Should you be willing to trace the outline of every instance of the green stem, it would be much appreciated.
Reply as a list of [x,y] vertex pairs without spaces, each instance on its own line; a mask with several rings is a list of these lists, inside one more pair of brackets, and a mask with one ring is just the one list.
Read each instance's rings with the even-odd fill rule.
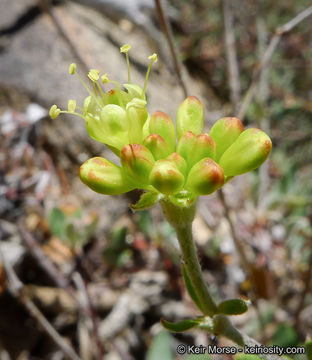
[[189,206],[179,206],[174,204],[168,200],[166,198],[160,202],[165,216],[169,223],[173,226],[176,231],[181,250],[183,261],[188,275],[191,281],[200,303],[204,314],[212,317],[216,312],[216,305],[212,298],[207,286],[203,278],[200,264],[197,256],[196,249],[193,239],[192,232],[192,223],[195,215],[196,207],[196,202]]

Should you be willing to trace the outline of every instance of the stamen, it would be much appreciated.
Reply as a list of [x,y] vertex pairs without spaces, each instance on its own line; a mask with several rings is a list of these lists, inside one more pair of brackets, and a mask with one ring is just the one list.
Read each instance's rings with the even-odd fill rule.
[[58,117],[61,112],[61,109],[58,108],[57,105],[52,105],[49,111],[49,114],[52,119],[54,119]]
[[92,86],[95,96],[98,97],[99,96],[97,90],[95,82],[92,82]]
[[102,89],[100,84],[97,80],[96,84],[101,95],[103,99],[105,98],[105,94]]
[[68,103],[68,111],[71,112],[75,112],[76,106],[76,101],[74,100],[69,100]]
[[77,112],[72,112],[64,110],[61,110],[60,113],[71,114],[71,115],[75,115],[84,119],[85,119],[83,115]]
[[98,106],[101,106],[101,103],[100,105],[98,98],[97,100],[97,96],[94,96],[94,95],[87,85],[86,84],[78,73],[79,72],[74,73],[76,74],[78,78],[89,94],[90,96],[94,98]]
[[146,89],[149,76],[150,71],[153,63],[156,63],[158,61],[157,54],[156,55],[155,53],[147,58],[150,60],[151,60],[147,71],[145,81],[143,91],[144,96],[145,94]]
[[127,44],[123,45],[120,49],[120,52],[126,54],[126,58],[128,71],[128,82],[130,85],[131,81],[130,66],[130,64],[128,52],[131,48],[131,46],[132,45]]
[[71,63],[68,70],[70,75],[74,75],[76,71],[77,66],[76,63],[72,63],[72,65]]
[[101,79],[102,83],[104,84],[109,82],[109,79],[107,73],[103,75],[102,74]]
[[90,69],[89,73],[88,74],[89,79],[93,82],[95,82],[99,80],[99,72],[100,74],[99,70],[95,69]]

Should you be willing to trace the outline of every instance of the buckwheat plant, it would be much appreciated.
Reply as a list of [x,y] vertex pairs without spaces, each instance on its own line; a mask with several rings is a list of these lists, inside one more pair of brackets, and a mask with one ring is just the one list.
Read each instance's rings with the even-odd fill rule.
[[[194,327],[200,327],[215,335],[222,335],[242,346],[244,342],[242,335],[231,323],[227,315],[237,315],[247,311],[248,303],[240,299],[230,299],[217,304],[212,297],[208,287],[203,278],[192,235],[192,224],[196,210],[196,201],[199,196],[213,193],[234,177],[256,169],[266,160],[271,150],[271,140],[265,132],[254,128],[245,129],[240,120],[234,117],[224,117],[217,121],[208,133],[203,133],[204,121],[203,104],[194,96],[186,98],[178,108],[176,116],[176,130],[173,122],[167,114],[157,110],[151,117],[147,109],[146,90],[149,74],[153,63],[157,61],[157,54],[149,56],[150,62],[143,87],[131,82],[128,52],[131,45],[123,45],[120,50],[126,55],[128,70],[128,82],[122,86],[108,78],[107,74],[101,75],[97,69],[91,69],[88,75],[91,84],[90,88],[77,73],[76,64],[69,65],[69,73],[78,77],[88,94],[81,107],[77,106],[75,100],[69,100],[67,110],[61,110],[54,104],[49,111],[52,120],[62,113],[74,114],[84,119],[88,134],[94,139],[103,143],[120,158],[120,166],[102,157],[95,157],[86,161],[80,168],[80,180],[97,193],[109,195],[123,194],[134,189],[140,189],[144,191],[138,203],[130,206],[134,210],[147,209],[160,201],[164,216],[176,231],[181,250],[183,275],[188,292],[202,315],[175,323],[162,320],[163,326],[174,332],[185,331]],[[116,88],[107,92],[103,91],[101,84],[112,83]]]

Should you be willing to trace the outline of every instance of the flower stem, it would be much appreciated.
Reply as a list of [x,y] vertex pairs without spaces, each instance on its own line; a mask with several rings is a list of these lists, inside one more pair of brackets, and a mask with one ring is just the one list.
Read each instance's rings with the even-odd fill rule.
[[165,216],[168,221],[175,229],[181,249],[182,257],[187,274],[191,281],[192,285],[201,305],[201,308],[204,314],[212,317],[216,312],[216,305],[203,278],[200,264],[197,255],[195,246],[192,235],[192,224],[196,209],[196,202],[189,206],[179,206],[174,204],[168,200],[165,199],[160,202]]

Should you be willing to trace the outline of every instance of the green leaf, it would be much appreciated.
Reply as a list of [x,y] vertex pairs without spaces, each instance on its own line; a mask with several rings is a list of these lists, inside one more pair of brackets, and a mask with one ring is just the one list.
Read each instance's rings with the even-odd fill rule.
[[64,213],[61,209],[57,208],[54,208],[51,212],[49,216],[49,222],[52,234],[60,238],[64,237],[65,231],[66,221],[66,217]]
[[154,337],[149,348],[147,353],[146,360],[174,360],[174,356],[173,354],[171,340],[171,336],[169,332],[166,331],[162,331]]
[[298,337],[296,332],[294,328],[286,323],[282,323],[277,326],[274,336],[273,334],[273,339],[272,343],[281,346],[279,347],[296,346],[298,345]]
[[182,265],[182,272],[184,279],[184,283],[185,281],[186,288],[190,297],[198,308],[199,310],[203,312],[202,307],[200,303],[199,299],[194,289],[190,279],[187,273],[186,269],[184,265]]
[[198,326],[200,322],[198,320],[194,319],[187,319],[174,323],[161,319],[161,322],[164,327],[168,330],[172,332],[178,332],[176,333],[183,332],[184,332],[194,327]]
[[213,320],[214,332],[216,336],[220,335],[225,337],[231,340],[240,346],[244,347],[244,341],[242,336],[238,330],[234,327],[229,319],[229,318],[224,315],[218,314],[219,315],[214,315]]
[[306,355],[308,360],[312,360],[312,342],[309,338],[307,341],[306,339],[305,345],[306,351]]
[[237,315],[245,313],[248,309],[248,305],[247,302],[241,299],[229,299],[231,300],[226,300],[220,303],[217,308],[217,314],[233,315]]
[[65,235],[66,235],[64,240],[72,247],[76,247],[79,243],[80,246],[83,245],[85,238],[82,236],[80,230],[75,227],[73,223],[68,223],[70,224],[66,224],[65,231]]
[[140,198],[138,202],[135,204],[130,204],[131,209],[136,211],[140,210],[144,210],[149,208],[156,204],[160,199],[160,194],[155,192],[149,191],[150,192],[143,193]]
[[261,360],[261,358],[259,356],[251,354],[236,354],[234,358],[236,360]]
[[194,354],[187,356],[185,360],[209,360],[212,358],[207,354]]

